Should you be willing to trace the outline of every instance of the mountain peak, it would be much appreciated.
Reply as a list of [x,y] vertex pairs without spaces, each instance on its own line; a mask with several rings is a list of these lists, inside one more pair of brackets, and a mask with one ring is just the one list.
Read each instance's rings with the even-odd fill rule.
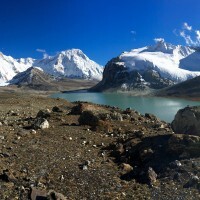
[[42,69],[50,74],[58,76],[64,76],[70,78],[91,79],[97,80],[101,80],[102,79],[103,67],[99,65],[95,62],[91,60],[79,49],[72,49],[68,50],[62,51],[55,56],[53,56],[50,58],[46,58],[42,60],[34,62],[34,66],[37,66],[42,68]]
[[155,45],[150,46],[148,49],[148,51],[162,52],[165,53],[173,53],[173,51],[176,47],[176,46],[169,43],[165,42],[164,38],[155,38],[154,41],[155,41]]
[[74,57],[79,58],[86,59],[84,60],[89,60],[89,58],[84,54],[82,50],[78,49],[71,49],[63,51],[62,51],[57,55],[66,56],[70,59],[73,59]]
[[82,50],[78,49],[68,49],[70,50],[66,50],[59,52],[62,54],[66,54],[64,55],[68,54],[79,55],[85,55]]

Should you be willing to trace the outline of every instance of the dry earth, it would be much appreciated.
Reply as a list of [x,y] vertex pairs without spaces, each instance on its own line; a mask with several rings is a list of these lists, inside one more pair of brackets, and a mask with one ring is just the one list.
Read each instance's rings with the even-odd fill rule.
[[39,199],[153,199],[200,199],[200,138],[196,136],[175,135],[171,129],[170,125],[149,114],[144,116],[133,110],[128,109],[124,111],[117,108],[77,102],[71,103],[61,99],[53,99],[36,94],[27,94],[4,88],[0,93],[0,199],[5,200],[19,199],[23,200],[30,199],[34,200]]

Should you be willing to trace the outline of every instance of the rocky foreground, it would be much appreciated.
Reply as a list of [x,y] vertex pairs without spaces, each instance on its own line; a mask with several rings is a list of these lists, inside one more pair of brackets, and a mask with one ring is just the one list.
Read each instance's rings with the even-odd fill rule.
[[104,106],[81,102],[71,103],[61,99],[52,99],[39,96],[3,92],[0,99],[0,199],[5,200],[18,199],[22,200],[53,199],[124,199],[200,199],[200,137],[186,134],[175,134],[171,128],[171,124],[161,121],[151,114],[142,115],[131,108],[124,110],[114,107]]

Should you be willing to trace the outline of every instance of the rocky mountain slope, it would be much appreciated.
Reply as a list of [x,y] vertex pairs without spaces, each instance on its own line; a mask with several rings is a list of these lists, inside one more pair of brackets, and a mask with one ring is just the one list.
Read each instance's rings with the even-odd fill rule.
[[6,82],[11,80],[17,74],[26,70],[31,67],[40,67],[43,71],[56,77],[61,77],[74,78],[94,80],[101,80],[102,78],[103,67],[91,60],[79,49],[73,49],[71,50],[67,50],[59,53],[55,56],[49,57],[41,60],[37,60],[30,58],[25,59],[23,58],[19,59],[15,59],[10,56],[6,56],[0,53],[0,84],[4,86]]
[[159,39],[154,46],[149,46],[142,48],[134,49],[129,52],[124,52],[119,56],[109,61],[105,67],[103,74],[103,79],[96,87],[92,88],[97,91],[101,91],[113,88],[117,89],[128,90],[132,90],[136,88],[141,89],[150,88],[154,89],[158,89],[162,88],[184,81],[200,75],[200,53],[199,49],[178,45],[177,46],[170,44],[166,43],[163,39]]
[[42,69],[38,68],[31,67],[26,70],[26,71],[19,73],[15,76],[9,82],[9,84],[14,85],[18,85],[18,87],[24,87],[37,90],[55,90],[56,88],[54,84],[52,84],[56,81],[54,77],[49,75],[50,74],[45,73]]
[[172,86],[170,87],[168,87],[156,92],[156,95],[161,96],[167,96],[184,97],[188,97],[199,98],[200,96],[200,76],[193,78],[189,80],[183,82]]

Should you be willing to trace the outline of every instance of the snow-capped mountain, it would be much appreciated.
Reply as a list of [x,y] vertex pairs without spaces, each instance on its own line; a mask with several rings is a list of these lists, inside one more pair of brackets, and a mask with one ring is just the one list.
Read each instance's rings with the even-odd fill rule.
[[116,88],[133,89],[137,87],[148,87],[156,89],[161,88],[180,82],[187,80],[200,75],[200,52],[198,48],[194,48],[178,45],[176,46],[165,42],[164,39],[158,39],[155,45],[131,50],[130,52],[124,52],[119,56],[109,61],[105,67],[103,74],[103,79],[95,88],[95,90],[102,90],[112,88]]
[[4,85],[5,83],[6,82],[10,80],[17,74],[23,71],[24,71],[33,65],[34,61],[35,60],[31,58],[21,59],[15,59],[10,56],[7,56],[3,55],[0,51],[0,85]]
[[47,73],[56,76],[62,76],[70,78],[91,79],[98,80],[102,80],[103,67],[99,65],[95,62],[89,59],[80,49],[76,49],[69,50],[63,51],[54,56],[50,57],[40,60],[29,58],[25,58],[15,59],[10,56],[6,56],[0,53],[0,85],[5,85],[7,81],[10,81],[13,77],[19,73],[24,71],[31,67],[39,67],[43,69]]
[[177,46],[167,43],[161,38],[156,44],[157,45],[131,50],[130,52],[126,52],[122,53],[119,57],[124,66],[129,70],[147,70],[151,69],[156,71],[160,73],[161,77],[168,78],[176,82],[181,82],[194,77],[200,74],[200,52],[196,51],[196,50],[189,47],[178,45]]
[[59,53],[55,56],[36,61],[33,66],[37,66],[41,68],[46,72],[53,75],[58,76],[62,75],[63,76],[70,78],[78,78],[89,79],[100,80],[102,79],[103,67],[88,58],[81,50],[77,49],[70,49],[72,50],[63,51]]

